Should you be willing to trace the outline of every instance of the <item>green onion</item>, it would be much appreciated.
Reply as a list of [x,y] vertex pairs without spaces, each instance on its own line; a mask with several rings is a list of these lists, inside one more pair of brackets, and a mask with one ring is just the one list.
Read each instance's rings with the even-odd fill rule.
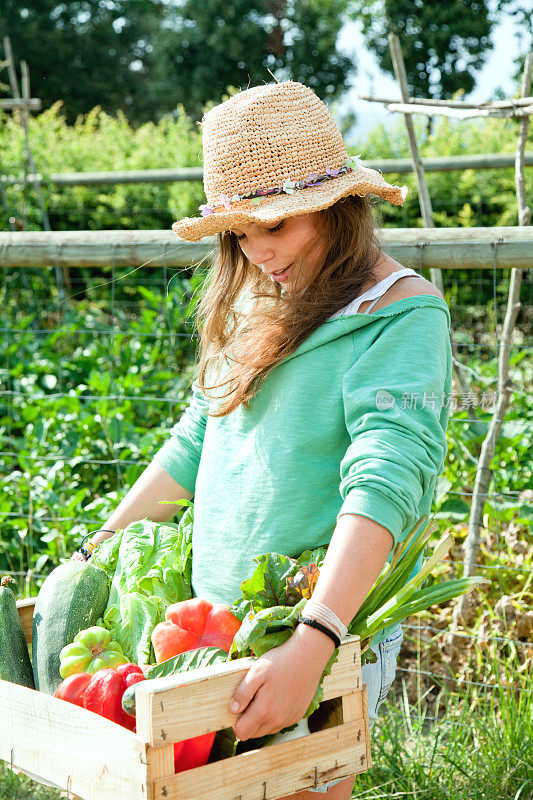
[[470,591],[475,587],[483,583],[490,583],[485,578],[471,577],[448,581],[422,589],[420,588],[433,569],[444,557],[452,544],[453,538],[449,533],[445,534],[437,544],[432,554],[415,576],[408,578],[425,547],[426,543],[433,532],[431,528],[433,518],[422,527],[428,516],[424,515],[414,526],[404,541],[396,545],[391,562],[385,565],[372,589],[349,626],[349,633],[361,636],[361,653],[368,648],[371,639],[379,630],[396,624],[411,615],[426,610],[434,605],[446,602]]
[[[369,594],[360,608],[350,627],[358,624],[380,609],[389,598],[394,595],[404,587],[421,554],[432,531],[429,522],[423,529],[419,530],[421,523],[426,519],[425,515],[417,522],[404,542],[399,543],[396,547],[391,561],[381,573]],[[416,543],[410,546],[414,539]]]
[[381,614],[375,615],[371,624],[368,620],[362,623],[354,629],[350,625],[350,633],[360,635],[362,642],[366,639],[371,639],[373,635],[383,628],[397,624],[409,616],[426,610],[433,605],[442,603],[455,598],[470,591],[476,586],[483,583],[487,583],[486,579],[477,576],[449,581],[442,584],[436,584],[421,590],[412,596],[407,602],[399,603]]

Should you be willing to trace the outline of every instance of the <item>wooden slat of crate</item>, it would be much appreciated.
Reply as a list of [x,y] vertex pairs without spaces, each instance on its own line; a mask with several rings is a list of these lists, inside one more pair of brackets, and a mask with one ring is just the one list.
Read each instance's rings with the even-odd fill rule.
[[19,768],[30,772],[35,776],[89,800],[150,800],[148,783],[147,746],[134,734],[122,727],[81,708],[43,693],[0,680],[0,758]]
[[[136,689],[137,732],[140,737],[154,747],[163,746],[169,742],[178,741],[233,726],[237,717],[229,712],[228,707],[238,686],[253,662],[249,659],[240,659],[233,662],[216,665],[189,673],[174,675],[165,678],[139,683]],[[323,681],[324,700],[349,694],[362,687],[360,667],[360,637],[352,637],[340,647],[338,660],[329,675]]]
[[235,800],[270,800],[305,789],[312,788],[318,784],[356,774],[367,769],[367,749],[365,737],[365,720],[361,719],[290,741],[273,745],[169,777],[155,780],[153,786],[153,800]]
[[17,608],[27,642],[31,644],[32,640],[32,636],[33,614],[36,598],[31,598],[23,599],[16,601]]

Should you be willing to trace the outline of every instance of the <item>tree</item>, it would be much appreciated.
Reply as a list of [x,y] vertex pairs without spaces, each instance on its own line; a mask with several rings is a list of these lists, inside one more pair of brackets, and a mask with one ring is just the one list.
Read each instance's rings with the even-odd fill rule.
[[231,0],[185,0],[174,13],[173,6],[167,6],[167,18],[159,45],[165,56],[158,61],[158,81],[167,84],[177,102],[182,104],[192,119],[199,120],[206,104],[219,102],[229,86],[245,89],[250,86],[273,81],[272,72],[278,80],[290,79],[300,81],[311,87],[325,101],[339,97],[346,88],[349,76],[354,70],[352,60],[337,51],[337,39],[343,24],[347,0]]
[[475,86],[475,74],[484,64],[488,51],[493,47],[490,37],[494,22],[489,15],[486,0],[379,0],[355,0],[351,9],[363,23],[363,34],[368,45],[377,55],[381,69],[394,75],[387,37],[390,32],[397,34],[400,40],[411,96],[441,99],[449,98],[462,88],[467,95]]
[[229,86],[240,89],[274,80],[269,70],[280,80],[291,79],[305,82],[326,101],[340,98],[354,69],[350,58],[338,52],[336,44],[348,0],[181,0],[79,0],[65,4],[54,0],[4,0],[0,17],[0,36],[9,34],[17,63],[23,58],[29,63],[33,96],[40,97],[45,108],[61,98],[68,123],[97,105],[109,113],[122,109],[132,124],[158,119],[181,103],[192,120],[199,120],[207,103],[219,103]]
[[23,59],[29,64],[32,95],[41,99],[45,108],[61,98],[67,120],[72,123],[80,113],[85,113],[98,104],[109,113],[121,108],[134,121],[144,121],[153,117],[157,110],[157,100],[150,91],[151,71],[153,64],[153,48],[151,43],[160,24],[164,10],[161,0],[86,0],[64,3],[53,0],[2,0],[0,15],[0,39],[7,34],[10,38],[16,65]]

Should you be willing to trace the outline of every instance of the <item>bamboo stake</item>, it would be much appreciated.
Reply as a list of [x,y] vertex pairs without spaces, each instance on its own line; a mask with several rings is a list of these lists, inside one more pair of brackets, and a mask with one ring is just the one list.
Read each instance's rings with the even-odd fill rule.
[[395,102],[387,105],[387,109],[392,112],[396,112],[414,114],[422,114],[426,116],[442,116],[451,118],[464,119],[487,117],[510,118],[527,116],[533,112],[533,104],[522,108],[497,109],[489,108],[475,108],[461,109],[454,107],[424,105],[407,102],[401,103]]
[[[28,123],[29,112],[27,108],[21,111],[22,126],[24,131],[25,141],[25,148],[28,163],[33,174],[37,173],[37,168],[32,154],[29,141]],[[51,229],[40,182],[35,180],[34,184],[42,216],[43,226],[46,231],[50,231]],[[22,60],[21,65],[23,95],[23,99],[27,101],[30,95],[29,72],[26,62]],[[11,47],[8,54],[12,59]]]
[[[13,96],[17,100],[23,99],[26,103],[29,99],[29,75],[26,62],[22,62],[21,66],[23,78],[23,91],[28,93],[22,98],[19,90],[17,77],[14,65],[13,55],[11,47],[10,38],[6,35],[3,40],[4,48],[8,64],[8,73]],[[37,175],[37,169],[30,149],[27,123],[28,111],[27,107],[21,110],[21,123],[24,133],[26,157],[32,173]],[[37,179],[34,183],[41,211],[43,222],[43,226],[46,231],[51,230],[42,194],[40,182]]]
[[10,41],[10,37],[5,36],[3,40],[4,48],[7,60],[7,65],[9,80],[14,100],[21,100],[21,98],[18,86],[18,82],[14,65]]
[[[533,104],[533,97],[510,98],[505,100],[497,101],[489,101],[481,103],[470,103],[463,101],[446,100],[409,97],[409,102],[420,105],[441,106],[453,108],[474,109],[481,109],[492,108],[496,109],[521,107]],[[359,99],[371,102],[378,102],[384,104],[394,104],[400,102],[396,99],[379,98],[370,96],[358,95]]]
[[[405,112],[404,117],[408,135],[422,215],[425,227],[430,228],[434,227],[433,210],[422,161],[420,157],[412,120],[410,113]],[[399,40],[395,33],[391,33],[388,37],[395,75],[400,87],[403,102],[409,102],[409,95],[406,72]],[[443,291],[442,282],[440,271],[434,276],[432,271],[431,277],[441,292]]]
[[[7,58],[6,62],[3,62],[3,66],[7,66],[9,82],[14,102],[21,101],[21,100],[16,73],[13,64],[11,47],[9,37],[4,37],[4,50]],[[24,227],[27,227],[28,220],[23,207],[21,216],[22,216]],[[17,229],[15,222],[9,224],[13,226],[13,230]],[[26,184],[26,173],[24,179],[24,187]]]
[[[37,168],[30,148],[28,128],[28,120],[29,112],[27,104],[30,99],[30,88],[29,71],[25,61],[21,62],[23,98],[20,94],[11,45],[9,36],[4,36],[3,41],[4,49],[7,60],[9,78],[14,100],[24,100],[26,107],[20,110],[20,120],[24,135],[26,158],[27,164],[33,174],[37,174]],[[41,213],[44,231],[51,231],[49,220],[45,204],[40,180],[33,181]],[[70,286],[69,276],[56,265],[55,270],[56,283],[60,301],[65,299],[64,277],[65,275],[67,285]],[[27,170],[25,165],[25,186]]]
[[[515,168],[515,181],[517,196],[519,226],[530,226],[531,222],[531,211],[527,203],[525,187],[525,150],[527,142],[529,129],[529,117],[526,117],[521,120],[516,151]],[[530,52],[526,58],[522,79],[521,92],[523,95],[527,92],[531,84],[533,67],[533,52]]]
[[[15,104],[19,101],[24,105],[25,101],[21,101],[16,74],[12,60],[12,56],[9,37],[5,37],[4,42],[4,48],[7,58],[7,62],[3,65],[7,66],[9,79],[10,84],[13,96],[13,100]],[[16,217],[9,215],[9,207],[6,193],[3,186],[0,193],[3,207],[8,215],[8,223],[10,230],[17,231]],[[21,273],[22,283],[27,290],[30,286],[26,269],[22,268]],[[31,323],[33,330],[38,330],[38,321],[34,318]],[[27,225],[28,220],[23,210],[22,215],[24,224]]]
[[[404,111],[404,118],[408,134],[415,175],[424,225],[428,228],[435,228],[432,205],[423,165],[418,148],[412,120],[410,113]],[[390,32],[388,39],[395,75],[398,81],[403,101],[409,103],[409,94],[406,71],[399,39],[396,34]],[[466,373],[462,366],[457,349],[453,341],[451,341],[453,360],[453,367],[462,392],[467,393],[471,391],[471,385]],[[444,288],[441,270],[431,268],[430,273],[431,280],[444,296]],[[469,407],[466,412],[470,420],[475,421],[475,415],[473,409]]]
[[[513,385],[509,380],[509,358],[511,338],[520,307],[520,293],[522,269],[512,269],[509,293],[501,341],[499,349],[498,398],[487,434],[482,446],[478,464],[466,539],[464,546],[464,566],[463,577],[469,577],[474,573],[479,548],[484,502],[490,480],[490,464],[494,456],[497,441],[513,389]],[[531,214],[526,202],[524,175],[524,154],[530,118],[526,117],[521,122],[516,151],[516,180],[519,226],[529,226],[531,219]],[[452,632],[461,625],[467,626],[472,623],[473,613],[472,604],[465,602],[464,596],[459,598],[454,607]],[[520,94],[525,97],[530,90],[533,67],[533,51],[526,56]],[[452,633],[452,642],[456,645],[455,638]]]

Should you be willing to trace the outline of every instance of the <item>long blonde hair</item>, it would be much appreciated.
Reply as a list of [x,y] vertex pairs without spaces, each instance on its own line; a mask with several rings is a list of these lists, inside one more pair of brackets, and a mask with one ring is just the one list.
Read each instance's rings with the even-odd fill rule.
[[[271,370],[292,353],[326,320],[360,294],[365,283],[375,276],[374,270],[382,252],[375,232],[371,201],[367,197],[347,196],[319,213],[317,233],[306,249],[306,256],[322,242],[325,246],[314,277],[301,291],[291,294],[285,293],[279,283],[274,282],[245,257],[234,234],[228,231],[218,235],[218,251],[203,283],[196,309],[196,321],[199,333],[197,380],[205,396],[210,397],[206,390],[228,386],[228,391],[215,395],[218,399],[228,397],[227,403],[218,403],[216,411],[208,412],[213,417],[225,416],[242,404],[245,409]],[[252,306],[244,313],[239,310],[239,304],[247,296]],[[207,384],[207,376],[214,376],[220,382]]]

